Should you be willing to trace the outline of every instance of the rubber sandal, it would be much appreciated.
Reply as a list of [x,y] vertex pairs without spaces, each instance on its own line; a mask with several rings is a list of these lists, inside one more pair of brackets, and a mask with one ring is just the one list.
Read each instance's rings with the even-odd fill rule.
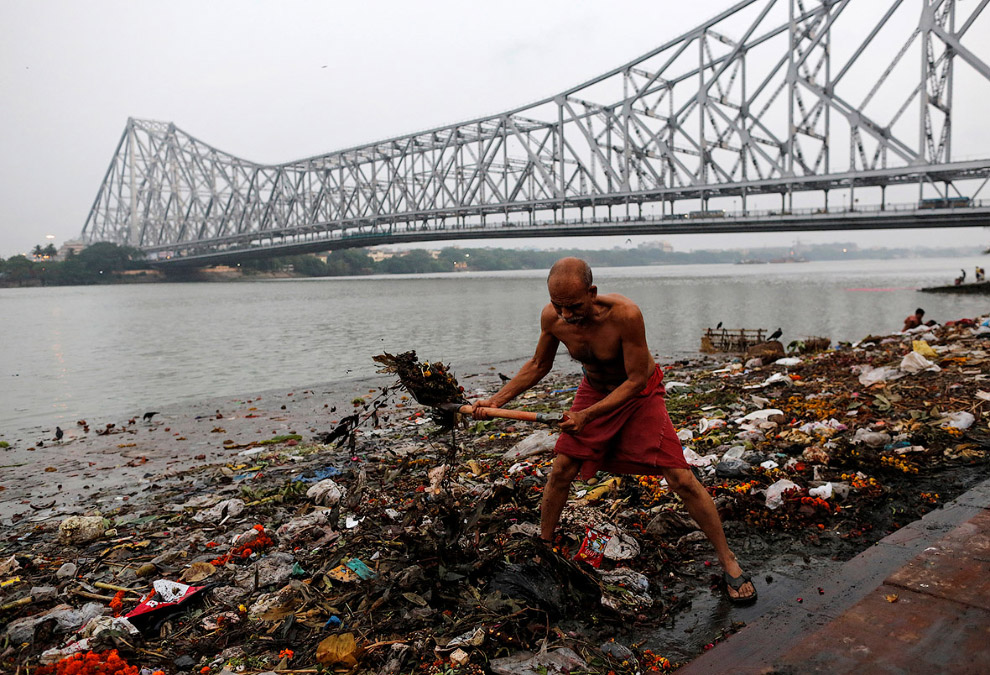
[[752,595],[744,597],[737,597],[728,593],[728,587],[730,587],[738,593],[743,585],[748,582],[752,583],[750,576],[744,573],[738,577],[731,577],[727,572],[723,572],[722,582],[726,590],[726,595],[734,604],[741,605],[747,605],[756,601],[758,595],[754,583]]

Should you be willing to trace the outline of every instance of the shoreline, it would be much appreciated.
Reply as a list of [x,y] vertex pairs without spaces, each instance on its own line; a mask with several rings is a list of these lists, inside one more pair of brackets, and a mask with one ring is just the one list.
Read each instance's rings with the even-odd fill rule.
[[[352,407],[352,401],[396,383],[394,375],[376,374],[296,388],[275,388],[244,395],[217,396],[193,402],[162,406],[150,422],[143,421],[143,410],[88,417],[86,429],[77,423],[63,427],[64,437],[60,442],[54,439],[54,426],[40,425],[22,427],[0,435],[11,446],[0,450],[0,525],[12,526],[11,516],[18,512],[36,522],[76,513],[84,496],[98,482],[100,492],[142,480],[147,476],[175,470],[175,465],[185,461],[201,470],[234,459],[238,454],[224,449],[222,440],[241,441],[252,433],[270,438],[285,434],[300,434],[308,443],[314,434],[328,432]],[[465,374],[457,376],[468,391],[502,384],[496,373],[502,370],[514,372],[526,359],[520,358],[465,368]],[[566,376],[566,369],[560,368],[547,379]],[[38,509],[36,505],[49,503],[53,498],[56,502],[50,508]],[[31,439],[43,438],[43,446]],[[25,500],[34,505],[27,511]],[[226,433],[212,431],[222,427]]]
[[[372,371],[367,374],[293,387],[275,387],[207,396],[188,395],[185,400],[181,399],[154,405],[149,408],[111,411],[80,412],[76,415],[63,414],[64,419],[49,423],[33,423],[28,420],[41,414],[37,413],[22,416],[23,421],[14,420],[5,428],[0,428],[0,440],[10,444],[11,450],[18,446],[26,449],[42,438],[46,446],[54,439],[55,426],[61,426],[67,437],[76,438],[82,437],[75,430],[76,420],[86,418],[90,422],[98,420],[101,427],[107,422],[125,421],[134,416],[141,416],[149,410],[168,411],[175,415],[189,414],[195,409],[197,415],[207,409],[214,409],[226,401],[236,401],[268,396],[282,396],[289,392],[308,390],[332,397],[345,397],[349,392],[369,387],[377,387],[388,382],[391,376]],[[454,374],[460,377],[458,370],[464,370],[466,378],[472,378],[494,369],[511,370],[517,369],[528,357],[517,357],[488,363],[470,364],[462,369],[455,369]],[[566,359],[562,358],[554,367],[558,370],[574,370],[567,357],[568,366],[561,368]],[[2,460],[4,450],[0,447],[0,465],[6,464]]]

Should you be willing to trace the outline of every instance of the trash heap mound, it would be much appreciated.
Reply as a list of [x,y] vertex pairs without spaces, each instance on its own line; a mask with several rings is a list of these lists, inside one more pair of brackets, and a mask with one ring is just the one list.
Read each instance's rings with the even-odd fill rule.
[[[226,674],[276,671],[382,673],[631,673],[671,671],[736,629],[730,618],[707,621],[684,642],[671,638],[694,599],[717,592],[719,570],[710,546],[678,498],[659,477],[598,476],[575,484],[552,547],[537,541],[540,502],[557,433],[503,420],[476,421],[459,433],[455,449],[429,419],[383,388],[382,397],[312,441],[282,436],[246,444],[237,464],[207,465],[150,476],[140,498],[87,505],[66,519],[20,522],[0,539],[0,669],[4,672],[102,672],[97,664],[113,661],[117,672]],[[903,334],[870,337],[829,351],[762,362],[683,361],[664,367],[668,407],[689,462],[714,498],[735,551],[760,588],[769,582],[760,570],[781,558],[844,560],[989,476],[990,322],[983,317]],[[403,378],[401,369],[417,369],[423,404],[464,396],[445,368],[424,370],[411,352],[379,361]],[[577,378],[558,377],[523,395],[529,409],[559,410],[569,405]],[[426,388],[437,372],[444,383]]]

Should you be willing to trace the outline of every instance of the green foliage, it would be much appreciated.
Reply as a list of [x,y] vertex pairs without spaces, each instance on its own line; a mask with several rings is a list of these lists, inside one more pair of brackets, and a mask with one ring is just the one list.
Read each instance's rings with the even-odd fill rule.
[[424,273],[451,271],[452,266],[442,261],[433,258],[429,251],[417,249],[400,256],[394,256],[378,263],[380,273],[393,274]]
[[368,256],[367,249],[346,249],[331,252],[327,259],[327,273],[331,276],[350,276],[371,274],[375,272],[374,263]]
[[[69,285],[107,283],[114,281],[115,275],[125,270],[148,269],[148,264],[143,261],[144,254],[138,249],[105,242],[101,242],[88,247],[77,255],[68,255],[64,261],[48,260],[33,261],[22,255],[0,262],[0,282],[9,286],[46,285]],[[36,257],[54,256],[57,252],[53,244],[46,247],[36,246],[33,252]]]
[[293,260],[294,271],[305,276],[314,277],[328,275],[328,269],[326,263],[314,256],[304,256],[296,256]]

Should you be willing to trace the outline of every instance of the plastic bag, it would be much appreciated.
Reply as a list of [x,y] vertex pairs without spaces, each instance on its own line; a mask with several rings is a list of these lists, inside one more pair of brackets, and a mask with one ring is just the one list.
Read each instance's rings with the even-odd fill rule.
[[764,409],[758,410],[751,412],[740,418],[736,419],[737,424],[748,421],[761,420],[765,420],[774,415],[782,415],[784,411],[774,408],[766,408]]
[[828,482],[821,486],[809,489],[809,496],[816,497],[826,500],[830,499],[833,493],[833,487],[831,482]]
[[683,447],[682,450],[685,460],[690,466],[705,467],[710,466],[713,462],[717,460],[717,456],[713,455],[700,456],[692,449],[687,447]]
[[913,340],[912,345],[913,351],[928,359],[937,358],[937,354],[929,345],[925,340]]
[[790,480],[782,479],[769,486],[766,491],[766,505],[769,510],[774,510],[781,506],[783,502],[783,496],[784,492],[799,487]]
[[967,411],[961,411],[959,412],[946,413],[942,415],[943,420],[942,427],[949,427],[964,430],[969,428],[975,421],[975,416]]
[[904,356],[900,364],[900,370],[912,374],[924,371],[939,372],[942,368],[933,363],[916,351],[913,351]]
[[903,377],[904,373],[897,368],[888,366],[877,368],[873,368],[869,366],[864,366],[858,379],[861,385],[868,386],[879,383],[894,380]]

